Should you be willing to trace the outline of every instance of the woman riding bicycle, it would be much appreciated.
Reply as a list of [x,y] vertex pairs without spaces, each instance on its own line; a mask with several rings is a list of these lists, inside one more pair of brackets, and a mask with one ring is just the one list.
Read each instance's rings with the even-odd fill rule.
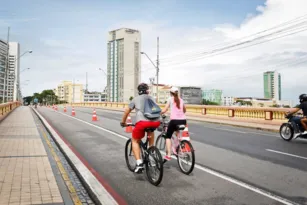
[[[170,107],[170,121],[168,125],[166,137],[166,151],[167,155],[164,157],[168,162],[171,158],[171,138],[173,134],[176,129],[177,125],[186,125],[186,118],[185,111],[186,113],[186,108],[183,101],[178,95],[178,88],[174,87],[172,87],[170,91],[171,96],[168,101],[165,107],[162,111],[161,114],[163,114],[167,112]],[[178,138],[179,133],[180,132],[176,131],[176,135]],[[176,154],[176,149],[172,151]]]

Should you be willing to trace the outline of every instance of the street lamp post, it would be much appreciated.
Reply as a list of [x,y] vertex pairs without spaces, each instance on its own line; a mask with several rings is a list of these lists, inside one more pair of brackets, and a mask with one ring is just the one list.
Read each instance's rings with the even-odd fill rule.
[[141,54],[143,54],[149,59],[152,64],[156,69],[157,84],[156,90],[157,96],[157,104],[159,101],[158,102],[159,97],[158,88],[159,87],[158,85],[159,81],[158,83],[159,79],[159,61],[157,58],[157,65],[154,64],[154,63],[150,58],[145,52],[141,52]]
[[[101,68],[98,69],[103,72],[103,73],[106,77],[106,79],[108,77],[106,72]],[[109,79],[105,80],[107,81]],[[106,84],[106,86],[105,89],[107,86]],[[104,93],[104,90],[103,91]]]

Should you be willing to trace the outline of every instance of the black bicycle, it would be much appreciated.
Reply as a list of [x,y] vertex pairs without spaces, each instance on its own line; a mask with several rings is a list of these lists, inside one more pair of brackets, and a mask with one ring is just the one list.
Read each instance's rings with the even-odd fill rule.
[[[177,153],[171,152],[177,157],[177,161],[181,171],[182,172],[187,175],[188,175],[193,171],[195,164],[195,151],[190,141],[190,137],[183,137],[181,131],[185,130],[185,125],[178,125],[175,131],[179,131],[180,133],[178,140],[177,137],[173,135],[171,139],[172,143],[172,150],[174,149]],[[157,130],[162,132],[161,133],[157,138],[156,143],[156,147],[160,150],[165,150],[166,142],[166,138],[165,138],[168,125],[168,124],[165,119],[166,117],[164,114],[162,117],[161,126]],[[184,166],[187,165],[187,168]]]
[[[149,136],[148,134],[144,143],[141,139],[140,143],[141,151],[141,156],[140,156],[143,160],[145,167],[147,178],[150,183],[156,186],[157,186],[161,183],[163,176],[163,159],[159,149],[154,146],[152,146],[148,148]],[[132,144],[131,139],[128,139],[126,143],[125,150],[125,157],[127,166],[130,171],[133,172],[136,166],[136,161],[133,154],[132,149]],[[147,128],[146,127],[145,132],[154,132],[156,128]],[[125,126],[136,126],[133,124],[129,124]],[[130,163],[129,156],[132,156],[132,159]],[[131,165],[131,162],[135,162],[135,165]]]

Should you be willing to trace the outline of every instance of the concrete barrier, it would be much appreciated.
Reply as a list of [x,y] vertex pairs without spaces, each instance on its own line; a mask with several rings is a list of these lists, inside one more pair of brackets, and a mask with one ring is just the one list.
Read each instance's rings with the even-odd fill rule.
[[16,108],[22,104],[19,102],[7,102],[9,103],[4,103],[0,104],[0,121],[1,121],[11,112]]
[[[274,120],[278,121],[282,121],[286,120],[285,115],[286,112],[294,110],[293,108],[252,108],[248,107],[222,106],[198,105],[186,105],[188,115],[207,117],[215,117],[231,119],[239,119],[243,120],[246,119],[257,120],[274,121]],[[99,107],[112,109],[116,110],[117,109],[122,109],[128,106],[128,103],[121,103],[99,102],[85,102],[81,103],[73,103],[69,106],[82,107],[95,107],[99,108]],[[165,104],[159,104],[160,108],[165,108]]]

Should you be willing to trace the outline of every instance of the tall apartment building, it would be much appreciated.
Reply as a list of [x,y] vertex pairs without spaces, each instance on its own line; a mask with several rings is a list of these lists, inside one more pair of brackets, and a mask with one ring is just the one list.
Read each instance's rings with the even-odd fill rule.
[[264,98],[268,98],[281,101],[281,76],[278,72],[274,71],[268,71],[263,74],[264,92]]
[[8,101],[15,101],[19,100],[18,98],[20,91],[20,62],[19,58],[20,54],[20,47],[19,43],[15,42],[9,42],[9,67],[7,75],[8,78],[7,79]]
[[6,41],[0,40],[0,102],[6,101],[6,97],[5,74],[6,69],[7,65],[8,49],[8,45]]
[[113,102],[128,102],[130,97],[133,97],[137,95],[137,87],[140,81],[140,70],[141,60],[140,56],[141,40],[141,35],[139,31],[127,28],[123,28],[115,30],[109,32],[108,39],[107,50],[108,48],[107,75],[108,78],[107,83],[107,91],[108,101]]
[[68,103],[77,103],[82,102],[84,101],[84,97],[83,84],[78,84],[74,83],[71,81],[63,81],[63,82],[59,84],[55,90],[55,93],[57,97],[58,95],[58,100],[67,102]]
[[214,89],[207,89],[209,90],[204,89],[202,92],[202,98],[209,101],[217,103],[220,105],[222,105],[223,101],[223,92],[222,90]]

